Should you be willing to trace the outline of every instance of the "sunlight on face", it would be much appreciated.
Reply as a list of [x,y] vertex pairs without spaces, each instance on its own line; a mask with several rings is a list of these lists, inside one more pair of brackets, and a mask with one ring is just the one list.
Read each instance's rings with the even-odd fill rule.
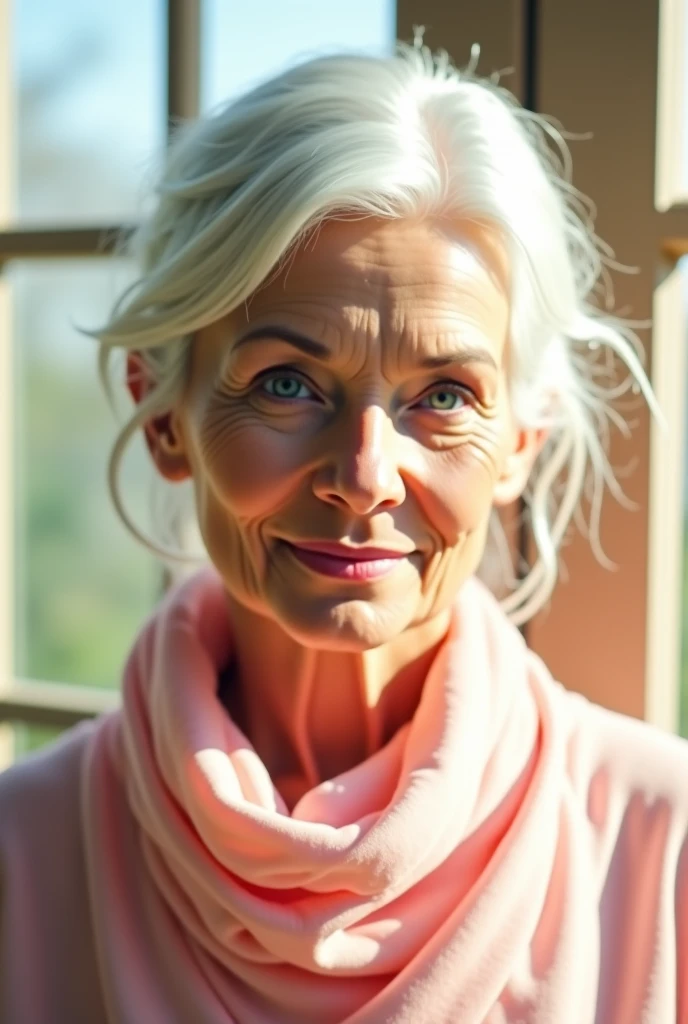
[[482,556],[490,512],[516,440],[508,404],[504,361],[508,324],[508,283],[504,254],[486,229],[429,222],[364,220],[327,222],[245,306],[199,332],[194,342],[188,387],[177,417],[194,483],[200,528],[210,556],[234,598],[274,620],[301,643],[319,648],[359,650],[384,644],[412,624],[427,621],[448,608],[464,580],[475,571]]

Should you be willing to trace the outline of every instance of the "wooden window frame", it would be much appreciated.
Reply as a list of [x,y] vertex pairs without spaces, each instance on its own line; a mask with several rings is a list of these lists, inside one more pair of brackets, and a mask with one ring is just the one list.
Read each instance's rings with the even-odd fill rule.
[[[59,226],[24,229],[13,220],[11,161],[4,159],[0,166],[0,567],[0,770],[13,760],[12,730],[9,723],[25,723],[64,728],[112,709],[120,702],[117,690],[98,690],[56,682],[39,682],[14,677],[14,539],[13,498],[14,478],[12,448],[14,417],[11,384],[12,378],[11,310],[8,282],[2,271],[10,260],[89,258],[107,258],[113,251],[115,240],[128,225],[121,224],[86,227]],[[168,132],[178,122],[197,116],[199,110],[201,53],[201,0],[167,0],[167,118]],[[12,117],[14,82],[11,47],[11,0],[0,0],[0,153],[12,152]]]

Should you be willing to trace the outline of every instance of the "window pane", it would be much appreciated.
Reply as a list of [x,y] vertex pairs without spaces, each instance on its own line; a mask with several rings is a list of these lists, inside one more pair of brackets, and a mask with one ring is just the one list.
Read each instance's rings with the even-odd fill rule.
[[115,3],[94,3],[90,0],[69,0],[68,4],[47,0],[21,0],[12,5],[14,70],[16,87],[15,126],[15,219],[22,223],[107,223],[134,218],[139,207],[140,180],[155,151],[163,144],[165,128],[165,6],[163,0],[119,0]]
[[17,761],[56,740],[61,734],[63,730],[47,726],[18,724],[13,727],[14,741],[14,760]]
[[394,0],[348,0],[342,3],[329,3],[322,0],[256,0],[252,3],[230,3],[225,0],[206,0],[204,6],[203,43],[202,108],[207,109],[245,90],[250,86],[298,61],[313,55],[342,49],[378,53],[391,52],[394,44],[396,5]]
[[[106,460],[118,424],[103,395],[96,373],[96,342],[80,334],[74,325],[95,326],[105,317],[112,297],[127,278],[127,266],[114,260],[16,263],[8,267],[13,309],[15,404],[15,676],[98,686],[117,685],[129,646],[159,592],[161,574],[157,561],[128,535],[115,516],[106,489]],[[147,507],[152,468],[140,442],[123,475],[123,490],[128,506],[147,530]]]

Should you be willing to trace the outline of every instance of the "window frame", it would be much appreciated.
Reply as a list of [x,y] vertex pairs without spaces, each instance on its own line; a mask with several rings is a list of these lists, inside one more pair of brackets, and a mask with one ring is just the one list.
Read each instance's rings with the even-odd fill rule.
[[[12,397],[12,344],[0,344],[0,567],[0,771],[14,759],[12,724],[34,724],[65,728],[113,709],[120,703],[118,690],[101,690],[61,683],[28,680],[14,677],[14,562],[13,467],[12,444],[14,416]],[[3,271],[8,261],[22,259],[108,258],[113,252],[118,237],[131,226],[124,224],[22,228],[13,222],[11,160],[0,162],[0,338],[12,339],[9,285]],[[169,134],[178,123],[194,117],[199,113],[201,44],[201,0],[167,0],[166,120]],[[0,0],[0,152],[12,153],[12,101],[14,85],[11,46],[11,0]]]

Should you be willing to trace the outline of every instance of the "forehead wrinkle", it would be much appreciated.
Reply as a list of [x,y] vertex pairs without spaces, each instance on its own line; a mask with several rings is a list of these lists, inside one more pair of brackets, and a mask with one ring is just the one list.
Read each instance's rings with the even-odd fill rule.
[[280,301],[262,303],[251,318],[246,318],[245,326],[255,330],[263,326],[282,327],[292,330],[326,346],[334,355],[341,346],[347,327],[344,319],[333,313],[333,306],[326,301],[311,298],[307,300],[295,297],[283,297]]
[[494,285],[493,281],[483,275],[466,273],[450,278],[420,280],[417,276],[414,281],[390,283],[386,290],[386,299],[393,313],[411,305],[417,308],[425,308],[433,314],[437,312],[451,317],[459,313],[473,313],[480,317],[491,318],[498,306],[508,306],[508,293]]
[[[397,367],[401,372],[421,366],[423,361],[455,352],[460,355],[463,350],[479,348],[486,349],[492,356],[498,366],[501,360],[508,323],[500,324],[498,335],[492,328],[496,326],[478,322],[468,314],[456,309],[449,311],[442,309],[438,315],[428,316],[426,312],[411,311],[406,307],[397,309],[383,332],[385,360],[396,357]],[[394,344],[390,345],[390,339],[394,339]]]
[[390,252],[375,238],[335,254],[323,279],[321,263],[314,262],[315,252],[309,253],[302,266],[296,261],[287,280],[272,283],[255,297],[251,319],[283,322],[331,348],[336,362],[361,365],[384,361],[385,377],[400,366],[438,354],[440,347],[456,348],[471,342],[489,341],[498,362],[502,354],[499,335],[506,336],[507,319],[502,313],[494,285],[469,247],[461,246],[461,258],[449,266],[442,260],[431,262],[399,260],[395,251]]
[[432,249],[424,253],[419,261],[410,260],[407,248],[399,249],[390,236],[377,233],[336,254],[337,278],[345,278],[350,274],[365,279],[365,284],[372,290],[386,289],[393,290],[435,289],[453,294],[465,288],[472,291],[476,284],[509,294],[508,264],[498,238],[482,233],[479,241],[475,236],[475,228],[466,224],[464,231],[449,230],[447,225],[432,223],[438,241],[448,242],[451,247],[449,254]]
[[333,304],[325,300],[304,302],[300,299],[293,297],[284,302],[267,304],[246,324],[257,330],[262,324],[290,328],[324,345],[331,351],[333,364],[348,365],[352,362],[360,363],[365,359],[365,355],[373,349],[379,338],[379,312],[365,305],[349,303]]

